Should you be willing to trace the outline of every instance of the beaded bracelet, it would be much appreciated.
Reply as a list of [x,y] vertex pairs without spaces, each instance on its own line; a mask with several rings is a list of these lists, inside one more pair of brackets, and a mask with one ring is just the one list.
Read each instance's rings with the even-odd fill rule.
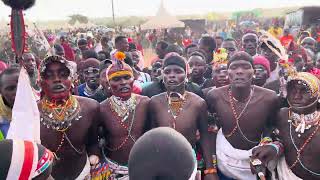
[[217,173],[217,169],[215,168],[210,168],[205,170],[204,169],[204,173],[205,175],[212,174],[216,174]]
[[265,137],[260,141],[259,146],[262,146],[267,144],[271,142],[272,142],[272,138],[268,137]]
[[213,167],[216,168],[217,166],[217,156],[216,155],[212,155],[212,160],[213,158],[212,164],[213,162]]

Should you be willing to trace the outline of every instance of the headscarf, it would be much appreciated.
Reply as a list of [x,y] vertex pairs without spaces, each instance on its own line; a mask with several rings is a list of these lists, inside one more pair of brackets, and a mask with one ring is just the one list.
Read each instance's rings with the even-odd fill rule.
[[47,173],[47,176],[51,175],[47,171],[53,162],[53,157],[54,157],[52,152],[41,145],[33,142],[20,140],[4,140],[0,142],[0,155],[1,153],[0,160],[0,179],[5,180],[19,179],[28,180],[32,179],[42,174]]

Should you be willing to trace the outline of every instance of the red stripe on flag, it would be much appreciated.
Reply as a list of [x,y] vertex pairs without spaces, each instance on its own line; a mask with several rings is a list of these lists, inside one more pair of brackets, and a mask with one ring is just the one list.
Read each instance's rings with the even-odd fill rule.
[[31,174],[31,172],[33,164],[33,160],[34,152],[33,143],[26,141],[24,141],[25,151],[24,156],[24,160],[22,168],[20,175],[19,180],[28,180]]

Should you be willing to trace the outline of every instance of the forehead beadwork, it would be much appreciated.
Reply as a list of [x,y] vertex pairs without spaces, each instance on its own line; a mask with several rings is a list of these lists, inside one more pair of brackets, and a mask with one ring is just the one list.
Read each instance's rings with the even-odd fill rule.
[[301,85],[305,86],[309,94],[313,97],[319,97],[319,89],[320,83],[319,79],[315,76],[309,73],[304,72],[300,72],[293,76],[292,76],[288,82],[288,86],[289,85],[295,82],[300,85]]
[[69,64],[67,60],[60,56],[54,55],[55,56],[50,56],[44,59],[41,64],[40,67],[40,73],[43,74],[49,66],[51,64],[55,62],[61,63],[63,65],[70,71],[68,72],[73,72],[73,68],[72,65]]

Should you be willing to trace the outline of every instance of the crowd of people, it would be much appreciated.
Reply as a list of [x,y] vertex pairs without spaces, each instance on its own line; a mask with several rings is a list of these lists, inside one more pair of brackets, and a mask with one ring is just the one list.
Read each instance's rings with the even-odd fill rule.
[[[0,50],[0,94],[0,179],[51,179],[64,180],[83,179],[134,180],[166,179],[175,180],[211,180],[216,179],[227,180],[231,179],[252,180],[257,178],[279,180],[320,179],[320,160],[317,155],[320,151],[319,142],[320,113],[318,106],[320,95],[320,67],[319,34],[304,29],[293,35],[290,28],[283,28],[276,24],[267,31],[246,31],[239,37],[204,34],[198,37],[188,29],[183,33],[171,33],[167,31],[153,31],[149,33],[138,33],[133,36],[119,35],[90,31],[83,35],[78,32],[57,36],[52,32],[43,33],[51,47],[44,54],[39,52],[39,46],[27,43],[28,48],[21,57],[14,57],[8,41]],[[17,90],[21,68],[25,69],[30,79],[30,85],[35,93],[40,114],[40,129],[41,145],[31,142],[6,139],[10,127],[15,102]],[[145,45],[153,47],[156,54],[155,58],[145,59]],[[315,30],[320,32],[319,26],[315,26]]]

